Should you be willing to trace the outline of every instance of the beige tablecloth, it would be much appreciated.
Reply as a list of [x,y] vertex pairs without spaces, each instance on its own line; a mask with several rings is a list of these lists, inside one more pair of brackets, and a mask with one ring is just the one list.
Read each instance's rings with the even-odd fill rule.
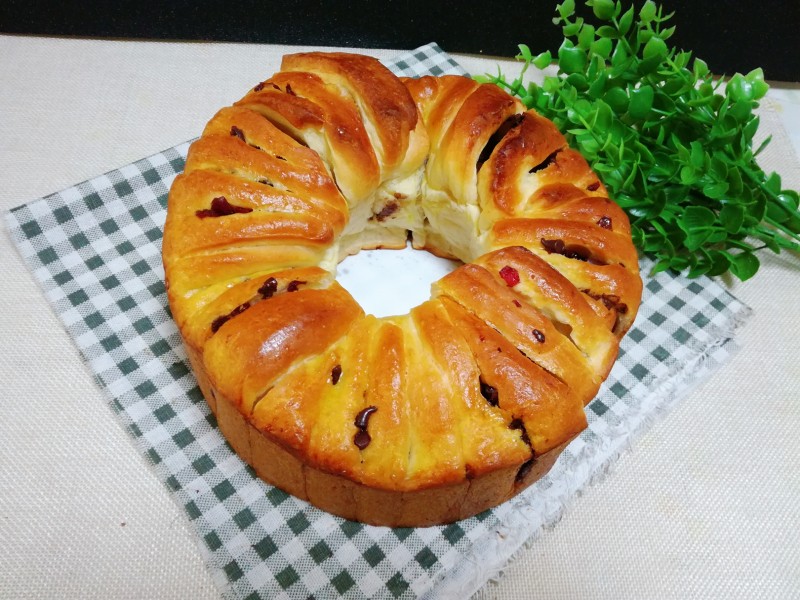
[[[478,594],[482,598],[576,598],[796,597],[800,586],[800,552],[795,534],[800,524],[800,410],[797,397],[800,390],[800,310],[791,292],[800,289],[800,261],[796,255],[764,255],[760,273],[746,284],[724,280],[730,291],[756,311],[738,339],[742,349],[717,375],[699,387],[645,435],[615,465],[612,473],[575,501],[559,524],[530,544],[509,567],[504,577]],[[3,231],[0,238],[3,273],[0,351],[0,539],[0,598],[218,598],[185,518],[119,425],[61,325]],[[285,47],[228,44],[86,41],[0,36],[0,209],[8,209],[195,137],[211,114],[276,69]],[[762,115],[782,137],[764,159],[765,167],[781,171],[785,184],[800,188],[800,170],[786,131],[797,145],[800,94],[793,85],[769,94],[777,103]],[[493,71],[498,60],[457,55],[459,62],[472,73]],[[371,54],[386,58],[395,52],[375,50]],[[507,61],[502,68],[511,73],[518,67]]]

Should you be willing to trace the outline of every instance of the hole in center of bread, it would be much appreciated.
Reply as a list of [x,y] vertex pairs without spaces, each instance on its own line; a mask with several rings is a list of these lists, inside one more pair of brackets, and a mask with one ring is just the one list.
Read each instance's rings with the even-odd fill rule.
[[412,249],[409,243],[404,249],[396,250],[379,249],[375,250],[363,250],[352,256],[347,257],[338,265],[336,280],[349,292],[368,314],[383,317],[407,314],[412,308],[421,304],[429,299],[431,285],[459,266],[461,262],[438,257],[426,251]]

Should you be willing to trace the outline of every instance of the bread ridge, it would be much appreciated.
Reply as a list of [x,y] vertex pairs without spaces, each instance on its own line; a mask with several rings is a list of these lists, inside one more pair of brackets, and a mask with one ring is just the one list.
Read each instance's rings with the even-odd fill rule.
[[[169,301],[199,386],[232,448],[266,481],[337,516],[378,525],[424,526],[464,519],[508,500],[545,474],[569,442],[587,425],[583,406],[593,398],[616,358],[619,342],[635,318],[641,296],[641,281],[627,217],[610,199],[594,173],[551,123],[496,87],[457,76],[398,78],[373,58],[343,53],[305,53],[285,57],[282,72],[259,84],[232,107],[220,109],[190,149],[185,169],[170,190],[163,254]],[[334,279],[337,262],[362,248],[405,246],[409,236],[413,246],[465,263],[433,286],[432,299],[403,316],[378,319],[366,314]]]

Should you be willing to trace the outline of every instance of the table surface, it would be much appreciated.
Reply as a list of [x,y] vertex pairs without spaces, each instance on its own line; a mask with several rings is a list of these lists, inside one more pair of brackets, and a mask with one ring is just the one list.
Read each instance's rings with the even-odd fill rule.
[[[476,598],[796,598],[800,584],[800,550],[796,532],[800,523],[800,418],[800,307],[793,294],[800,286],[800,256],[763,254],[761,271],[746,283],[723,279],[724,286],[755,310],[738,339],[742,349],[708,381],[702,382],[667,415],[657,421],[616,463],[608,474],[571,503],[561,521],[523,549],[498,582],[487,585]],[[0,523],[0,598],[219,598],[184,515],[135,449],[5,232],[0,233],[0,259],[4,276],[0,317]],[[0,36],[0,209],[5,210],[193,138],[217,109],[237,99],[249,86],[276,71],[281,54],[297,48],[243,44],[141,42]],[[772,118],[782,123],[795,154],[766,155],[770,169],[780,170],[786,187],[800,188],[800,89],[793,83],[771,89]],[[512,62],[488,57],[454,56],[471,73],[494,71],[499,61],[509,74],[519,67]],[[370,50],[375,57],[390,57],[395,51]]]

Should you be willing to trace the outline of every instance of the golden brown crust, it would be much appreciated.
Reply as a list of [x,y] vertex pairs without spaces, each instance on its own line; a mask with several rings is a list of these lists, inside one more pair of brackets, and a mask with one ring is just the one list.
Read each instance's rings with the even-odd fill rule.
[[[170,191],[163,254],[169,301],[201,389],[230,445],[264,480],[339,516],[379,525],[427,526],[465,518],[504,502],[545,474],[569,442],[587,425],[583,405],[593,398],[617,355],[619,339],[631,325],[641,297],[641,281],[627,219],[580,155],[570,149],[556,127],[495,86],[453,76],[400,80],[371,57],[337,53],[304,53],[285,57],[282,70],[215,115],[189,151],[185,172],[177,177]],[[336,261],[365,247],[403,247],[409,232],[414,246],[466,262],[434,285],[431,299],[402,316],[380,319],[367,314],[334,279]]]

